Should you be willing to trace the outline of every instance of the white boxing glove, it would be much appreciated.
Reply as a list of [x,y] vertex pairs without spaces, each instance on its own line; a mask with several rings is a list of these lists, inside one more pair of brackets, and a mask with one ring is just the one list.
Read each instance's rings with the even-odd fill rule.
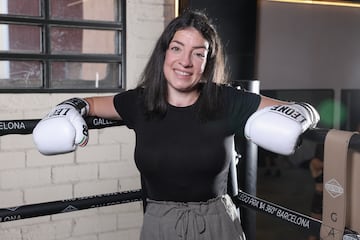
[[304,132],[309,128],[315,128],[320,119],[320,117],[316,109],[309,104],[305,103],[295,103],[287,105],[281,105],[266,107],[252,114],[245,125],[245,137],[257,145],[269,151],[283,155],[290,155],[294,153],[299,144],[299,138],[303,132]]
[[85,146],[88,141],[88,128],[83,116],[86,116],[89,110],[89,105],[85,100],[78,98],[72,98],[61,103],[51,110],[49,114],[44,117],[36,126],[33,131],[33,138],[38,151],[45,155],[52,155],[66,153],[74,151],[77,146]]

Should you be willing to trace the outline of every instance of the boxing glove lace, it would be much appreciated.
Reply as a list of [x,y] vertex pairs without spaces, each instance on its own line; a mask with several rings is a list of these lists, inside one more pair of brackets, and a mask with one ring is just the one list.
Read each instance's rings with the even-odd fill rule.
[[89,110],[89,106],[87,102],[80,98],[71,98],[59,104],[48,113],[36,126],[33,131],[33,139],[38,150],[45,155],[52,155],[66,153],[74,151],[78,145],[82,147],[87,144],[89,136],[88,135],[88,128],[83,116],[86,116]]
[[257,145],[269,151],[283,155],[290,155],[294,153],[300,142],[299,140],[302,133],[311,128],[315,128],[320,119],[320,116],[314,107],[307,103],[294,103],[287,105],[281,105],[265,107],[251,115],[245,126],[245,137]]

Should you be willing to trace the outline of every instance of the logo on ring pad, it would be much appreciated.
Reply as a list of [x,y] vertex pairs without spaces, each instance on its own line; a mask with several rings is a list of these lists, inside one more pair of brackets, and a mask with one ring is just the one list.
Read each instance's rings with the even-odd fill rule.
[[340,183],[335,179],[334,178],[330,180],[325,184],[325,188],[330,195],[334,198],[336,198],[344,193],[344,190]]

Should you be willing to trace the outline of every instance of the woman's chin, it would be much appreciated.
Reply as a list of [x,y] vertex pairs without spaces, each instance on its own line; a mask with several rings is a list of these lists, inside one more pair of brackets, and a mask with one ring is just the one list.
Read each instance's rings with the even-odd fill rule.
[[197,88],[197,83],[192,83],[194,82],[188,83],[190,82],[183,82],[185,81],[178,83],[173,85],[173,88],[176,90],[180,92],[191,92],[196,90]]

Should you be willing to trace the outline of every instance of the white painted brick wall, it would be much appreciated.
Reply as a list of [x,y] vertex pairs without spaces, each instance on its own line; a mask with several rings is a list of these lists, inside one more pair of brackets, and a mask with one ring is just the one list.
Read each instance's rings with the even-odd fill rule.
[[[90,131],[90,139],[86,148],[79,148],[76,152],[54,156],[43,156],[36,150],[31,135],[8,135],[0,137],[0,208],[68,199],[140,188],[140,178],[133,159],[135,139],[134,133],[130,130],[123,126]],[[65,213],[0,223],[0,240],[137,240],[139,237],[143,214],[141,202],[123,204]],[[174,15],[174,0],[127,0],[127,39],[126,84],[127,88],[133,88],[137,83],[139,77],[156,41],[164,26]],[[41,118],[56,104],[75,95],[79,97],[91,96],[95,94],[57,94],[0,94],[0,120],[33,119]]]
[[114,214],[110,214],[106,215],[103,215],[89,216],[78,218],[75,219],[75,222],[73,226],[73,235],[76,236],[86,235],[100,233],[112,231],[115,231],[117,228],[117,216]]
[[24,198],[23,191],[19,190],[4,190],[0,191],[1,206],[4,207],[11,207],[21,205],[23,205],[24,201],[23,202]]
[[11,169],[24,168],[25,166],[25,153],[23,152],[18,152],[14,151],[10,152],[1,152],[0,150],[0,160],[1,158],[0,170]]
[[25,203],[37,203],[54,201],[68,199],[72,198],[73,194],[73,186],[70,184],[61,185],[57,185],[51,184],[53,185],[49,186],[34,188],[25,189],[24,192],[24,197]]
[[75,182],[91,180],[96,180],[98,176],[98,165],[96,164],[87,164],[85,165],[68,165],[53,167],[52,170],[52,179],[54,184],[60,183]]
[[70,164],[74,164],[75,160],[75,154],[74,152],[65,154],[49,156],[45,156],[41,154],[35,149],[31,149],[26,152],[26,166],[29,167],[43,167],[47,166],[51,167],[52,166],[56,166],[61,165],[59,166]]
[[115,161],[119,159],[120,159],[120,145],[118,144],[112,144],[110,145],[90,145],[84,148],[79,148],[76,152],[76,162],[79,163],[100,162]]
[[[30,218],[22,220],[13,221],[9,222],[5,222],[1,223],[0,228],[0,237],[2,237],[2,233],[11,230],[18,230],[21,232],[23,228],[29,226],[33,226],[47,224],[50,222],[51,218],[50,216],[44,216],[42,217]],[[17,238],[15,239],[20,239],[22,240],[22,238]]]
[[17,240],[22,239],[22,236],[21,229],[17,229],[13,228],[15,229],[9,229],[1,230],[0,228],[0,233],[1,239],[12,240]]
[[0,188],[5,190],[14,189],[19,189],[29,187],[33,187],[42,186],[46,185],[51,184],[51,168],[34,168],[18,169],[14,169],[6,171],[2,171],[0,175]]
[[24,240],[25,239],[47,240],[66,239],[71,236],[72,233],[73,223],[70,219],[65,221],[49,222],[50,223],[31,225],[25,226],[21,228]]

